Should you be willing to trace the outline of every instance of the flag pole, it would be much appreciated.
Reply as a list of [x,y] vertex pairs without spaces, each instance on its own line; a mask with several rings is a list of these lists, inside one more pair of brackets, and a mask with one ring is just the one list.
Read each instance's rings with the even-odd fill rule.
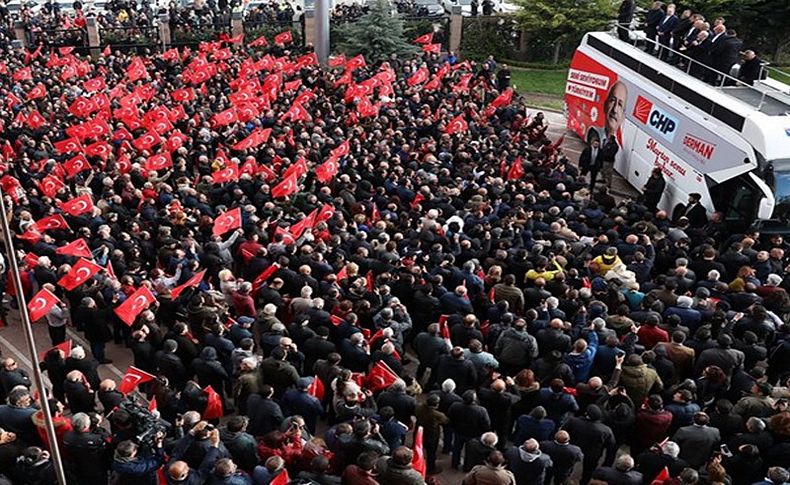
[[8,267],[15,290],[17,302],[28,351],[32,364],[33,379],[38,393],[45,424],[45,428],[55,473],[59,485],[67,485],[64,469],[47,395],[41,372],[37,364],[38,360],[34,335],[28,312],[27,304],[21,279],[19,272],[19,268],[8,220],[4,195],[0,193],[0,222],[8,263]]

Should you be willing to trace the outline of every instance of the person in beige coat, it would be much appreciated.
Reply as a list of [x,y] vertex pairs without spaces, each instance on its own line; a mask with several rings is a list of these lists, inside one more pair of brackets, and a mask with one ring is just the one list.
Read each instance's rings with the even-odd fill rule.
[[505,468],[505,459],[503,455],[500,451],[492,451],[485,463],[474,467],[464,478],[463,485],[515,485],[516,481],[513,473]]

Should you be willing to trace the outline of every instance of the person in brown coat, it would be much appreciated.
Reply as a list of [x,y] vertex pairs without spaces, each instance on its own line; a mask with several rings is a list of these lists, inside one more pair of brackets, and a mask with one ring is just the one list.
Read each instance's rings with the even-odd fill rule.
[[505,468],[505,459],[503,455],[500,451],[492,451],[486,460],[484,464],[475,466],[464,478],[462,485],[515,485],[516,481],[513,473]]
[[663,347],[666,352],[668,358],[674,365],[675,381],[679,382],[684,379],[692,377],[694,363],[695,353],[694,349],[683,345],[687,335],[678,330],[672,333],[670,342],[659,342],[655,347]]

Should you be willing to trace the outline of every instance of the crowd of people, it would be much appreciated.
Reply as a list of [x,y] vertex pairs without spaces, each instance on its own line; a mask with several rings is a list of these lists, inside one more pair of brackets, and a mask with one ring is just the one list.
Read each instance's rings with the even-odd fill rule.
[[[480,64],[430,53],[368,65],[363,57],[333,57],[323,69],[310,49],[294,46],[289,31],[268,39],[221,38],[192,49],[174,49],[140,56],[106,51],[94,61],[66,49],[14,52],[2,42],[0,177],[31,317],[48,326],[52,346],[40,363],[53,386],[43,397],[33,392],[28,374],[7,354],[0,365],[0,483],[41,485],[56,483],[39,399],[48,399],[70,484],[420,484],[446,481],[437,461],[444,454],[465,484],[787,484],[790,461],[790,335],[786,243],[781,236],[731,233],[716,216],[670,218],[641,200],[617,202],[605,188],[593,192],[558,140],[548,140],[545,116],[530,111],[492,59]],[[128,346],[134,365],[120,382],[100,378],[98,368],[111,362],[104,348],[111,341]],[[68,344],[67,326],[87,339],[90,349]],[[4,290],[16,294],[9,277]]]
[[[753,50],[742,51],[744,44],[734,29],[727,28],[724,17],[718,17],[710,21],[701,13],[695,13],[691,8],[685,8],[678,16],[675,3],[664,4],[660,1],[654,1],[645,15],[644,30],[647,40],[645,46],[646,51],[656,55],[663,60],[677,65],[696,77],[713,84],[723,83],[729,85],[735,85],[734,79],[725,79],[721,74],[730,75],[732,67],[740,63],[735,78],[746,84],[751,85],[760,78],[762,61]],[[635,0],[623,0],[619,8],[618,17],[618,34],[621,40],[630,42],[629,31],[636,9]]]

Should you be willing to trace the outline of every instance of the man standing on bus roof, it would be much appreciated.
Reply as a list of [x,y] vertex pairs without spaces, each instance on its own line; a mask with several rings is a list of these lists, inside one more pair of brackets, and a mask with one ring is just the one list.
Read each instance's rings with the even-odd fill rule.
[[692,228],[700,228],[704,226],[708,223],[707,211],[701,204],[701,194],[697,193],[689,193],[688,204],[684,212],[684,216],[688,218],[689,224]]
[[674,3],[667,5],[666,14],[657,27],[658,40],[661,47],[659,55],[662,60],[666,60],[670,53],[666,48],[671,47],[672,33],[679,22],[678,18],[675,14],[676,7]]
[[759,79],[761,73],[762,61],[753,50],[748,50],[742,53],[742,63],[738,75],[739,80],[749,85],[753,85],[755,81]]
[[613,135],[618,141],[620,138],[620,131],[625,119],[625,112],[628,92],[624,83],[618,81],[613,84],[608,93],[604,103],[604,108],[605,120],[604,125],[606,140]]
[[656,46],[655,44],[658,26],[661,23],[665,16],[663,8],[663,3],[659,1],[654,1],[650,10],[647,12],[645,20],[646,24],[644,29],[647,39],[647,43],[645,47],[646,52],[651,53],[655,50]]
[[663,175],[661,167],[654,167],[650,175],[643,188],[644,204],[651,213],[655,213],[658,205],[663,195],[666,186],[666,182]]
[[623,0],[619,8],[618,13],[617,26],[619,39],[625,42],[629,42],[629,33],[635,10],[636,7],[635,0]]

